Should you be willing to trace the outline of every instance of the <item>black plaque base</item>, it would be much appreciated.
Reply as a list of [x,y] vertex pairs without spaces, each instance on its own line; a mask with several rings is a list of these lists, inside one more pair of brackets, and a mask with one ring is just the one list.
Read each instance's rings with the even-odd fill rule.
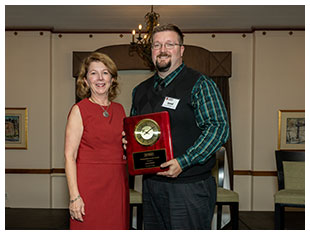
[[136,170],[140,169],[144,169],[158,167],[163,163],[166,162],[166,151],[165,149],[162,149],[158,150],[154,150],[150,151],[133,153],[133,157],[134,169]]

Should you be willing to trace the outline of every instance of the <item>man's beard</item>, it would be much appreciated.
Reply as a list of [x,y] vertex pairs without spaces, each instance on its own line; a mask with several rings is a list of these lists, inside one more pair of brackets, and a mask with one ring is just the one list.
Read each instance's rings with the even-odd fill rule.
[[[159,72],[164,72],[168,71],[171,66],[171,58],[168,62],[164,63],[157,62],[159,61],[157,59],[156,61],[156,67]],[[163,56],[169,56],[169,55],[165,53],[161,53],[161,54],[157,56],[157,58]]]

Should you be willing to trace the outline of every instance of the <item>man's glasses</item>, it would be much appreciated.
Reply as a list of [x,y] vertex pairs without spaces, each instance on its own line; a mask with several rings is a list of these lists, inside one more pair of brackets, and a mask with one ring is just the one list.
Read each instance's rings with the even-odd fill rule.
[[160,43],[153,43],[152,45],[152,49],[154,50],[158,50],[162,48],[163,44],[164,45],[164,47],[168,50],[174,49],[175,46],[181,46],[181,44],[175,43],[168,43],[162,44]]

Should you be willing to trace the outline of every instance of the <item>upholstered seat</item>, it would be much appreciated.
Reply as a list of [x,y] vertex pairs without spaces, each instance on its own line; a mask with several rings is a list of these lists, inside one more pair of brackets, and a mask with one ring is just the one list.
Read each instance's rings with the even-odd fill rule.
[[142,202],[142,193],[139,192],[133,189],[130,189],[130,204],[141,204]]
[[297,204],[305,204],[305,190],[284,189],[277,192],[274,196],[275,203],[280,203]]
[[239,202],[239,197],[238,193],[234,192],[234,191],[226,189],[219,187],[217,189],[217,202]]

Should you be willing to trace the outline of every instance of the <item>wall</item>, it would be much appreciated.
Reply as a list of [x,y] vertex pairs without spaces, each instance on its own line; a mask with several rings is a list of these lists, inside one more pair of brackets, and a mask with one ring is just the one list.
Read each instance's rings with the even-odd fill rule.
[[[39,32],[19,32],[15,36],[13,31],[6,34],[5,61],[5,107],[28,107],[28,150],[5,150],[5,162],[6,168],[47,169],[51,168],[51,68],[51,32],[44,32],[42,36]],[[8,206],[21,207],[50,207],[50,179],[49,175],[26,175],[6,174],[6,189]]]
[[[293,35],[289,35],[288,31],[268,31],[264,36],[260,30],[255,32],[244,34],[240,33],[220,34],[189,34],[185,34],[185,43],[202,47],[212,51],[232,51],[232,75],[230,83],[234,169],[238,172],[251,172],[247,174],[235,174],[235,190],[240,194],[240,210],[273,210],[273,194],[276,189],[276,177],[270,175],[264,176],[252,176],[254,171],[275,171],[274,151],[277,147],[277,110],[282,109],[304,109],[305,52],[304,31],[294,31]],[[6,70],[15,72],[6,73],[6,107],[15,106],[28,106],[29,110],[29,150],[6,150],[6,168],[39,168],[46,169],[63,168],[64,132],[67,114],[70,108],[74,103],[74,79],[72,75],[72,51],[88,51],[95,50],[101,47],[116,44],[127,44],[130,40],[130,35],[108,34],[77,34],[54,34],[45,31],[43,36],[38,36],[40,32],[19,32],[15,37],[14,32],[6,32]],[[28,175],[6,174],[6,191],[9,195],[5,206],[18,207],[43,207],[62,208],[67,207],[67,196],[66,181],[63,174],[31,175],[31,181]],[[151,74],[147,71],[120,71],[120,79],[122,94],[118,99],[125,107],[127,114],[130,106],[132,88]],[[16,64],[23,64],[24,69],[16,69]],[[29,185],[25,191],[20,189],[20,185]],[[30,187],[34,181],[37,186],[35,191]],[[18,88],[13,84],[24,84]],[[287,93],[291,93],[291,97],[287,97]],[[32,127],[34,121],[37,128]]]
[[[275,169],[275,160],[274,151],[277,147],[277,127],[278,119],[277,110],[305,109],[305,49],[304,32],[295,32],[291,36],[288,32],[274,31],[269,32],[265,35],[258,30],[255,34],[254,58],[253,62],[254,66],[253,77],[253,107],[252,160],[252,169],[255,171],[269,171]],[[273,207],[273,201],[269,199],[277,190],[275,177],[254,177],[252,187],[252,206],[253,210],[268,210]]]

